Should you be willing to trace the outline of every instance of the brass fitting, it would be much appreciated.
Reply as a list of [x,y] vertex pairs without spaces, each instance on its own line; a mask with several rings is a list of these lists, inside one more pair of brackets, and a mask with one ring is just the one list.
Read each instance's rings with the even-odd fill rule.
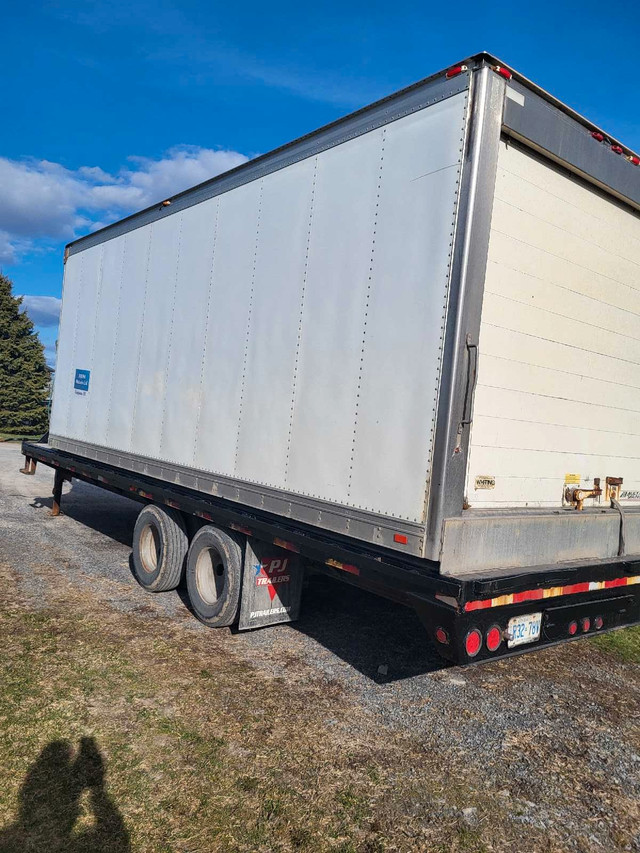
[[602,491],[600,487],[600,478],[594,478],[594,488],[589,490],[578,488],[573,489],[569,488],[565,488],[565,501],[574,505],[577,511],[582,511],[584,507],[583,505],[585,500],[591,498],[597,498],[602,495]]

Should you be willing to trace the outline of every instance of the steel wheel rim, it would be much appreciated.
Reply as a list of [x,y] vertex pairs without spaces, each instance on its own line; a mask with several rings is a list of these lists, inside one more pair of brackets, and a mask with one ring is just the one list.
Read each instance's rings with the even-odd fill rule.
[[154,573],[157,569],[161,558],[161,545],[159,532],[154,524],[146,524],[140,535],[139,549],[142,566],[144,571],[150,574]]
[[200,597],[206,605],[213,606],[218,602],[223,593],[225,582],[225,571],[224,564],[220,555],[214,547],[206,547],[201,550],[196,559],[195,566],[195,573],[196,587]]

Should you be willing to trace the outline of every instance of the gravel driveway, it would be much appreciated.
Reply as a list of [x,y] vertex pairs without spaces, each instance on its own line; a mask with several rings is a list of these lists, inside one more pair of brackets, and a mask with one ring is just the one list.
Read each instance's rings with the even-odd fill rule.
[[[487,809],[501,809],[514,827],[522,826],[523,849],[599,851],[640,850],[639,821],[640,784],[639,667],[608,654],[585,640],[512,659],[464,669],[443,666],[413,612],[336,582],[314,577],[305,592],[300,622],[247,633],[224,632],[224,642],[251,665],[282,681],[292,690],[310,681],[340,686],[341,703],[350,703],[365,713],[372,739],[409,738],[428,754],[444,755],[446,764],[435,768],[445,786],[461,787],[480,795]],[[139,504],[79,482],[66,486],[60,518],[49,518],[52,471],[40,465],[34,478],[18,474],[22,459],[17,444],[0,444],[0,558],[19,575],[21,589],[34,609],[46,607],[50,580],[33,571],[34,566],[49,566],[57,582],[95,595],[95,608],[113,608],[152,620],[165,616],[202,635],[209,630],[193,619],[179,592],[149,595],[136,585],[129,568],[131,536]],[[471,807],[459,814],[471,827],[482,817]],[[548,840],[548,848],[532,847],[527,832]],[[444,814],[450,808],[446,796],[440,804]]]

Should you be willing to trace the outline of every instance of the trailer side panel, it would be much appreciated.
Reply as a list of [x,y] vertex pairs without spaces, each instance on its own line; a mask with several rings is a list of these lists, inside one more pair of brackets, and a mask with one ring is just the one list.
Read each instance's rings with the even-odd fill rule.
[[[67,263],[60,353],[51,426],[52,444],[69,448],[72,441],[213,474],[413,522],[423,522],[430,466],[443,334],[467,108],[468,92],[463,91],[351,140],[169,216],[71,255]],[[124,409],[129,409],[131,429],[124,429]]]

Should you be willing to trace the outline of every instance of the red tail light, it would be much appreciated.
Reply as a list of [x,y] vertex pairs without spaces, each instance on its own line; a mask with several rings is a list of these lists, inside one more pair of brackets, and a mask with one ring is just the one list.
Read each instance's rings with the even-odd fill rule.
[[466,652],[469,657],[473,657],[477,655],[482,646],[482,634],[477,628],[473,628],[468,633],[465,640],[465,646]]
[[440,643],[445,645],[449,643],[449,637],[446,631],[442,627],[438,627],[435,632],[436,640]]
[[603,618],[600,616],[596,616],[594,619],[594,626],[596,630],[598,630],[602,629],[603,625]]
[[629,159],[630,162],[635,165],[640,165],[640,157],[636,156],[630,156]]
[[611,145],[611,150],[615,153],[620,155],[623,154],[623,149],[621,146],[615,145]]
[[569,623],[568,629],[568,633],[572,636],[576,634],[578,629],[577,621],[573,621]]
[[581,621],[581,628],[583,632],[584,633],[585,633],[589,631],[591,626],[591,621],[588,617],[584,617]]
[[599,142],[603,142],[604,140],[604,136],[602,133],[593,131],[591,134],[594,139]]
[[487,631],[486,638],[486,643],[487,649],[491,652],[495,652],[499,647],[502,641],[502,630],[497,626],[493,626]]

